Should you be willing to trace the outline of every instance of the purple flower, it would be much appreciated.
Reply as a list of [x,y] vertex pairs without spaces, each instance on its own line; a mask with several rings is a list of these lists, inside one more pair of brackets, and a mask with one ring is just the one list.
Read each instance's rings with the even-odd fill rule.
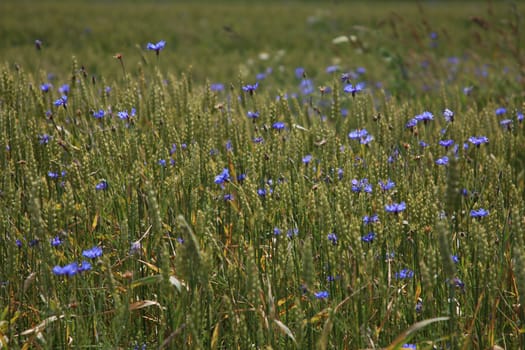
[[375,236],[375,233],[373,232],[369,232],[369,233],[361,237],[361,240],[366,243],[370,243],[374,240]]
[[124,110],[125,111],[119,111],[117,114],[118,117],[123,120],[128,120],[132,117],[135,117],[136,115],[136,110],[135,108],[131,108],[131,110],[129,114],[128,111]]
[[390,190],[395,187],[395,183],[389,179],[384,183],[382,182],[384,181],[379,181],[378,183],[380,187],[383,191],[387,191]]
[[67,106],[67,102],[68,98],[67,95],[62,95],[61,98],[57,99],[54,103],[55,106],[60,107],[58,106],[62,106],[66,107]]
[[471,217],[475,218],[479,218],[487,216],[489,213],[488,211],[482,208],[478,209],[475,209],[471,210],[470,215]]
[[340,70],[340,67],[337,65],[331,65],[326,68],[326,73],[332,73],[336,72]]
[[510,119],[505,119],[500,121],[500,125],[507,128],[509,131],[511,127],[513,121]]
[[48,174],[47,174],[49,178],[53,179],[57,179],[59,178],[59,174],[55,172],[49,171],[48,170]]
[[258,118],[260,114],[259,113],[258,111],[253,111],[255,112],[249,111],[247,113],[248,118],[254,119]]
[[105,112],[104,110],[101,110],[93,112],[93,116],[97,119],[100,119],[104,117],[105,116]]
[[453,122],[454,118],[454,112],[448,109],[445,109],[443,113],[443,115],[446,121],[449,122]]
[[470,142],[474,145],[478,147],[482,144],[490,142],[486,136],[472,136],[467,140]]
[[417,349],[417,348],[416,344],[408,343],[404,344],[403,344],[401,348],[402,350],[405,349],[405,350],[408,349]]
[[214,83],[210,85],[210,90],[216,92],[225,90],[224,89],[224,84],[220,83]]
[[351,131],[348,135],[348,137],[351,139],[356,139],[365,138],[367,135],[368,137],[368,131],[365,129],[358,129]]
[[220,174],[216,176],[214,182],[217,184],[224,184],[222,183],[227,182],[230,180],[230,176],[229,171],[227,168],[224,168]]
[[427,143],[424,141],[420,141],[419,143],[420,147],[424,148],[427,147],[428,147],[428,143]]
[[407,122],[405,126],[406,126],[406,128],[412,129],[417,125],[418,121],[416,118],[413,118],[411,119]]
[[79,268],[77,263],[75,262],[74,262],[62,267],[58,265],[54,267],[52,271],[56,275],[63,275],[72,276],[78,273]]
[[367,135],[366,137],[360,139],[360,143],[366,145],[373,141],[374,139],[375,138],[371,135]]
[[81,272],[91,270],[92,266],[90,263],[84,260],[83,260],[80,265],[79,267],[78,265],[78,271]]
[[285,128],[285,123],[283,122],[275,122],[274,124],[273,122],[272,128],[276,129],[277,130],[281,130]]
[[50,135],[46,134],[43,134],[39,136],[39,142],[41,145],[48,144],[49,142],[52,137]]
[[274,227],[273,232],[275,236],[279,236],[281,234],[281,230],[277,227]]
[[100,181],[95,187],[96,190],[98,191],[107,190],[108,187],[108,183],[104,180]]
[[363,217],[363,223],[368,225],[369,224],[375,223],[379,221],[379,219],[377,214],[374,214],[370,216],[367,215]]
[[103,253],[102,248],[98,247],[99,246],[95,246],[91,248],[83,251],[82,254],[84,257],[92,259],[102,256]]
[[399,203],[394,203],[386,205],[385,208],[386,211],[389,212],[397,214],[405,210],[406,208],[406,204],[404,201]]
[[254,95],[253,94],[257,89],[259,85],[259,84],[257,81],[254,85],[250,85],[248,84],[242,87],[242,90],[246,92],[250,93],[250,95]]
[[428,121],[433,120],[433,115],[431,112],[425,111],[424,112],[420,114],[415,116],[415,119],[418,121],[422,121],[426,123]]
[[234,198],[235,197],[231,194],[226,194],[223,196],[223,200],[226,201],[232,201]]
[[165,159],[159,159],[158,164],[162,167],[166,167],[167,163]]
[[297,67],[295,70],[295,76],[299,79],[303,78],[305,73],[305,69],[302,67]]
[[468,87],[464,87],[463,90],[464,95],[468,96],[472,93],[473,89],[473,86],[466,86]]
[[450,139],[446,140],[441,140],[439,141],[439,145],[444,147],[447,148],[453,145],[454,144],[454,140]]
[[62,241],[59,236],[55,236],[55,237],[51,239],[51,245],[54,247],[56,247],[60,245],[61,243],[62,245]]
[[312,159],[312,155],[307,155],[302,158],[302,162],[305,164],[309,164],[310,163]]
[[517,114],[517,118],[518,122],[522,122],[524,118],[524,117],[523,113],[519,112]]
[[58,92],[64,95],[67,95],[69,93],[70,89],[69,85],[67,84],[65,84],[63,85],[58,88]]
[[408,269],[403,269],[398,272],[395,273],[395,278],[398,279],[408,279],[413,277],[414,276],[414,272],[412,270]]
[[338,241],[337,235],[334,233],[330,233],[327,235],[327,239],[334,245],[336,245]]
[[500,107],[496,109],[495,112],[495,113],[497,116],[505,114],[507,112],[506,108],[502,107]]
[[365,87],[365,83],[361,82],[355,85],[349,84],[348,85],[344,87],[344,92],[353,94],[352,95],[352,97],[355,97],[355,94],[362,91]]
[[354,179],[351,181],[352,185],[351,189],[353,192],[360,193],[362,190],[366,193],[372,193],[373,189],[371,184],[369,183],[367,178],[365,178],[360,180]]
[[37,50],[41,50],[42,42],[41,40],[37,39],[34,41],[35,47]]
[[147,45],[147,49],[150,50],[155,51],[157,56],[158,54],[159,56],[160,51],[165,48],[166,42],[163,40],[160,41],[154,44],[152,43],[148,43]]
[[438,165],[447,165],[449,161],[449,160],[448,156],[444,156],[441,158],[437,159],[435,163]]
[[44,83],[40,85],[40,87],[41,91],[47,93],[50,89],[52,86],[52,85],[48,83]]
[[315,298],[320,299],[327,299],[329,296],[329,292],[327,291],[321,291],[314,293]]

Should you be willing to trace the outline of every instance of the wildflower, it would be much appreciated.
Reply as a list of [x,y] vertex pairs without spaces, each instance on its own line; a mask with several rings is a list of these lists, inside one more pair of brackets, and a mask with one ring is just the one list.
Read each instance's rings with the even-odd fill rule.
[[256,80],[264,80],[266,78],[266,74],[264,73],[258,73],[256,76]]
[[34,41],[35,47],[37,50],[41,50],[42,42],[41,40],[37,39]]
[[479,218],[487,216],[489,213],[488,211],[482,208],[478,209],[475,209],[471,210],[470,215],[471,217],[475,218]]
[[55,275],[63,275],[72,276],[78,273],[79,268],[77,263],[75,262],[74,262],[62,267],[58,265],[53,268],[52,271]]
[[366,68],[362,67],[358,67],[356,70],[356,73],[360,75],[362,75],[366,73]]
[[48,177],[52,179],[57,179],[59,178],[59,174],[55,172],[49,171],[48,172]]
[[466,86],[468,87],[464,87],[463,90],[464,95],[468,96],[472,93],[473,89],[473,86]]
[[214,182],[217,184],[222,184],[230,180],[229,170],[226,168],[224,168],[220,174],[216,176]]
[[334,245],[336,245],[338,241],[337,235],[334,233],[330,233],[327,235],[327,239]]
[[354,192],[359,193],[363,191],[367,193],[371,193],[373,190],[371,183],[370,185],[367,178],[365,178],[360,180],[354,179],[351,181],[352,185],[351,190]]
[[365,138],[367,135],[368,137],[368,131],[365,129],[358,129],[351,131],[348,135],[348,137],[351,139],[356,139]]
[[334,73],[338,71],[339,71],[340,67],[337,65],[331,65],[326,68],[326,73]]
[[344,92],[353,94],[352,95],[352,97],[355,97],[355,94],[362,91],[365,87],[365,84],[362,82],[359,83],[358,82],[355,86],[351,84],[350,84],[346,86],[345,85]]
[[443,115],[446,121],[449,122],[453,122],[454,120],[454,112],[448,109],[445,109],[443,113]]
[[300,84],[300,88],[303,95],[308,95],[314,92],[315,89],[314,86],[313,82],[309,79],[303,79]]
[[497,116],[505,114],[507,112],[506,108],[502,107],[500,107],[496,109],[495,112],[495,113]]
[[439,145],[444,147],[447,148],[453,145],[454,144],[454,140],[450,139],[446,140],[441,140],[439,141]]
[[287,232],[287,236],[288,238],[292,238],[293,236],[297,236],[299,232],[298,228],[292,228],[294,229],[289,229]]
[[132,255],[136,254],[140,254],[142,250],[142,246],[140,242],[141,241],[134,241],[136,242],[132,242],[130,248],[130,254]]
[[257,81],[254,85],[249,85],[249,84],[242,87],[242,90],[246,92],[250,93],[250,95],[253,95],[255,91],[258,88],[259,84]]
[[426,123],[428,121],[433,120],[433,115],[431,112],[425,111],[424,112],[420,114],[415,116],[415,119],[418,121],[422,121]]
[[254,119],[258,118],[260,114],[258,113],[260,112],[256,111],[252,112],[253,111],[248,111],[247,114],[248,118],[253,119]]
[[58,88],[58,92],[64,95],[68,95],[68,94],[70,90],[70,88],[68,84],[64,84]]
[[408,343],[402,345],[401,349],[417,349],[417,348],[416,344]]
[[102,248],[98,247],[99,246],[95,246],[91,248],[83,251],[82,254],[84,257],[92,259],[102,256],[103,253]]
[[295,76],[299,79],[304,77],[305,75],[305,69],[302,67],[297,67],[295,70]]
[[512,125],[512,122],[514,122],[510,119],[505,119],[500,121],[500,125],[506,128],[508,129],[506,130],[510,130]]
[[453,279],[453,283],[457,288],[464,289],[465,285],[463,281],[460,278],[456,277]]
[[405,127],[409,129],[412,129],[417,125],[418,121],[416,118],[414,118],[410,119],[406,124]]
[[478,147],[482,144],[490,142],[486,136],[470,136],[468,140],[469,142]]
[[52,86],[52,85],[48,83],[44,83],[40,85],[40,87],[41,91],[47,93],[50,89]]
[[235,197],[231,194],[226,194],[223,196],[223,200],[226,201],[232,201],[234,198]]
[[283,122],[276,122],[272,125],[272,129],[273,128],[277,130],[281,130],[285,128],[285,123]]
[[62,241],[59,236],[55,236],[55,237],[51,239],[51,245],[54,247],[56,247],[60,245],[61,243],[62,245]]
[[243,173],[242,173],[238,175],[237,178],[237,182],[241,183],[246,179],[247,175]]
[[158,164],[162,167],[166,167],[166,163],[167,164],[165,159],[159,159]]
[[375,223],[379,221],[378,215],[376,214],[374,214],[370,216],[367,215],[363,217],[363,223],[368,225],[369,224]]
[[320,299],[325,299],[329,297],[329,292],[327,291],[321,291],[314,293],[315,298]]
[[279,236],[281,234],[281,230],[277,227],[274,227],[273,232],[273,233],[275,236]]
[[228,151],[232,151],[233,148],[231,140],[227,140],[226,144],[225,145],[226,150]]
[[104,110],[101,110],[93,112],[93,117],[97,118],[95,119],[100,119],[104,117],[105,113],[105,111]]
[[385,210],[388,212],[394,213],[397,214],[405,210],[406,208],[406,204],[403,200],[403,202],[397,203],[388,204],[385,206]]
[[522,123],[521,122],[523,121],[524,117],[523,113],[519,112],[517,114],[517,118],[518,122]]
[[111,91],[111,87],[110,86],[106,86],[104,89],[105,94],[106,94],[108,97]]
[[210,85],[210,90],[216,92],[225,90],[224,89],[224,84],[220,83],[214,83]]
[[155,44],[151,43],[148,43],[147,45],[147,49],[150,50],[155,51],[157,56],[158,56],[161,50],[165,48],[166,42],[163,40],[160,41]]
[[254,139],[253,137],[253,142],[256,143],[263,143],[264,141],[263,137],[255,137]]
[[368,135],[365,137],[360,139],[360,143],[364,145],[367,145],[368,144],[374,140],[374,137],[372,135]]
[[129,114],[128,111],[121,111],[117,113],[117,115],[120,119],[124,120],[128,120],[131,118],[136,116],[136,110],[135,108],[131,108],[131,110]]
[[29,247],[33,247],[38,245],[39,244],[39,240],[37,239],[33,239],[28,242]]
[[423,303],[421,299],[422,298],[418,298],[417,303],[416,301],[415,309],[416,313],[421,313],[423,308]]
[[408,279],[413,277],[414,276],[414,272],[412,270],[408,269],[403,269],[398,272],[395,273],[395,278],[398,279]]
[[267,191],[263,188],[261,188],[257,190],[257,194],[261,197],[265,197],[267,193]]
[[387,191],[390,190],[395,187],[395,183],[389,179],[384,183],[382,182],[384,181],[379,181],[378,183],[380,187],[383,191]]
[[104,180],[100,181],[95,187],[95,189],[99,191],[103,190],[107,190],[108,186],[107,182]]
[[459,257],[456,255],[451,255],[451,258],[454,263],[457,264],[459,263]]
[[66,108],[68,99],[67,95],[62,95],[61,97],[54,102],[54,105],[58,107],[60,106],[64,106],[64,108]]
[[78,268],[78,272],[81,272],[91,270],[92,266],[90,263],[84,260],[83,260]]
[[448,156],[444,156],[441,158],[437,159],[435,163],[438,165],[447,165],[449,161],[449,160]]
[[369,232],[369,233],[361,237],[361,240],[366,243],[370,243],[374,240],[375,236],[375,233],[373,232]]
[[302,158],[302,162],[305,164],[309,164],[312,159],[312,155],[307,155]]

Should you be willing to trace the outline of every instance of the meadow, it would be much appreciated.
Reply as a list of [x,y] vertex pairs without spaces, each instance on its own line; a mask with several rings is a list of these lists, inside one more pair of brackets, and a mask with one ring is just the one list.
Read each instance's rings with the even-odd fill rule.
[[510,2],[440,1],[401,2],[333,1],[179,1],[6,1],[0,3],[0,278],[0,349],[525,349],[525,100],[524,5]]

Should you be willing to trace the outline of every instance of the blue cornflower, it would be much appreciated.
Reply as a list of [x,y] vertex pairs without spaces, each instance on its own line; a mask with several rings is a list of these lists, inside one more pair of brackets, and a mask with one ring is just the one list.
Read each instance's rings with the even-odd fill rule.
[[79,268],[77,263],[75,262],[74,262],[62,267],[58,265],[53,268],[52,271],[55,275],[63,275],[72,276],[78,273]]
[[62,241],[59,236],[55,236],[55,237],[51,239],[51,245],[54,247],[56,247],[60,245],[61,243],[62,245]]
[[398,279],[406,279],[411,278],[414,276],[414,272],[412,270],[408,269],[403,269],[398,272],[395,273],[395,278]]
[[250,93],[250,95],[254,95],[253,94],[257,89],[259,85],[259,82],[254,83],[256,84],[250,85],[249,84],[242,87],[242,90],[246,92]]
[[21,240],[20,239],[16,239],[15,243],[19,249],[20,247],[21,249],[22,245],[23,245]]
[[371,135],[367,135],[366,137],[360,139],[360,143],[366,145],[373,141],[374,139],[375,138]]
[[406,208],[406,204],[403,200],[403,202],[397,203],[388,204],[385,206],[385,210],[388,212],[394,213],[397,214],[400,212],[404,211]]
[[257,190],[257,194],[261,197],[265,197],[267,193],[266,189],[262,188],[260,188]]
[[277,228],[279,227],[274,227],[273,232],[273,233],[275,236],[279,236],[281,233],[281,229]]
[[88,261],[83,260],[78,268],[78,272],[81,272],[91,270],[92,266],[91,263],[87,262]]
[[378,183],[380,187],[383,191],[387,191],[390,190],[395,187],[395,182],[394,182],[389,179],[385,182],[384,182],[380,180]]
[[417,121],[421,121],[425,122],[433,120],[433,115],[432,113],[428,111],[424,111],[424,112],[420,114],[415,116],[415,118]]
[[419,144],[419,146],[423,148],[428,147],[428,143],[427,143],[424,141],[420,141]]
[[500,125],[507,128],[509,131],[511,127],[513,121],[510,119],[504,119],[500,121]]
[[478,147],[482,144],[490,142],[486,136],[472,136],[467,140],[470,142],[474,145]]
[[231,140],[227,140],[226,144],[225,145],[226,150],[228,151],[232,151],[233,148]]
[[99,246],[95,246],[91,248],[83,251],[82,254],[84,257],[92,259],[102,256],[103,253],[102,248],[98,247]]
[[298,79],[303,78],[305,73],[305,69],[302,67],[297,67],[295,70],[295,75]]
[[222,183],[227,182],[230,180],[230,176],[229,171],[227,168],[224,168],[219,175],[216,176],[214,182],[217,184],[224,184]]
[[438,165],[447,165],[449,163],[449,159],[448,156],[444,156],[441,158],[437,159],[435,163]]
[[105,116],[105,112],[104,110],[101,110],[93,112],[93,117],[97,118],[95,119],[100,119],[104,117]]
[[303,95],[308,95],[314,92],[315,90],[315,88],[313,82],[309,79],[303,79],[300,84],[300,88]]
[[333,73],[339,71],[340,69],[339,65],[331,65],[326,68],[326,73]]
[[293,236],[297,236],[299,232],[298,228],[294,228],[292,229],[288,229],[287,232],[287,237],[289,238],[293,238]]
[[408,343],[402,345],[401,349],[417,349],[417,348],[416,344]]
[[363,223],[368,225],[369,224],[375,223],[379,221],[379,218],[377,214],[374,214],[370,216],[367,215],[363,217]]
[[464,87],[463,90],[464,95],[468,96],[472,93],[473,89],[473,86],[466,86],[468,87]]
[[161,167],[166,167],[167,163],[165,159],[160,159],[159,158],[158,163]]
[[453,122],[454,118],[454,112],[448,109],[445,109],[443,113],[443,115],[446,121],[449,122]]
[[226,194],[223,196],[223,200],[226,201],[232,201],[234,198],[235,197],[231,194]]
[[220,83],[214,83],[210,85],[210,90],[216,92],[225,90],[224,89],[224,84]]
[[355,85],[349,84],[348,85],[344,87],[344,92],[353,94],[352,95],[352,97],[355,97],[355,94],[362,91],[365,87],[365,83],[361,82]]
[[131,108],[131,111],[128,113],[126,110],[118,112],[117,115],[120,119],[124,120],[128,120],[131,118],[136,116],[136,110],[135,108]]
[[281,130],[285,128],[285,123],[283,122],[275,122],[274,124],[273,122],[272,128],[276,129],[277,130]]
[[49,178],[53,179],[57,179],[59,178],[59,174],[56,172],[48,171],[48,173],[47,174]]
[[338,241],[337,235],[334,233],[330,233],[327,235],[327,239],[334,245],[336,245]]
[[450,139],[446,140],[441,140],[439,141],[439,145],[444,147],[447,148],[453,145],[454,144],[454,140]]
[[62,95],[61,97],[54,102],[54,105],[58,107],[61,106],[67,107],[67,102],[68,98],[67,95]]
[[365,129],[358,129],[351,131],[348,135],[348,137],[351,139],[358,139],[365,138],[369,134],[367,130]]
[[108,97],[111,91],[111,87],[110,86],[106,86],[104,89],[105,94],[106,94]]
[[470,215],[471,217],[475,218],[479,218],[487,216],[489,213],[488,211],[482,208],[478,209],[475,209],[471,210]]
[[517,118],[518,122],[522,123],[521,122],[523,121],[524,117],[523,113],[519,112],[517,112]]
[[355,71],[358,75],[362,75],[366,73],[366,68],[362,67],[358,67],[358,69],[357,67]]
[[351,189],[353,192],[360,193],[362,190],[366,193],[372,193],[373,189],[371,184],[369,183],[367,178],[364,178],[360,180],[354,179],[351,181],[352,185]]
[[172,144],[169,152],[170,156],[174,154],[176,152],[177,148],[176,144]]
[[259,117],[260,113],[257,111],[248,111],[247,114],[248,118],[255,119]]
[[152,43],[148,43],[147,45],[147,49],[150,50],[155,51],[157,56],[158,54],[159,56],[160,51],[165,48],[166,42],[163,40],[160,41],[154,44]]
[[99,191],[106,190],[108,188],[108,184],[105,180],[101,180],[95,187],[95,189]]
[[405,124],[406,128],[412,129],[418,124],[418,120],[415,118],[410,119],[407,123]]
[[361,237],[361,240],[366,243],[370,243],[374,240],[375,236],[375,233],[373,232],[369,232],[369,233]]
[[458,256],[456,255],[451,255],[451,257],[452,261],[456,264],[460,263],[458,262],[460,261]]
[[34,41],[35,47],[37,50],[41,50],[42,42],[41,40],[37,39]]
[[310,163],[312,159],[312,155],[307,155],[302,158],[302,162],[305,164],[309,164]]
[[495,114],[498,116],[506,113],[507,112],[506,108],[502,107],[500,107],[495,110]]
[[61,86],[58,89],[59,93],[64,94],[62,95],[67,95],[69,93],[70,89],[69,85],[67,84],[65,84]]
[[325,299],[329,297],[329,292],[327,291],[321,291],[314,293],[315,298],[320,299]]
[[256,137],[251,140],[255,143],[263,143],[264,141],[263,137]]
[[50,89],[53,86],[49,83],[44,83],[40,85],[40,87],[41,91],[47,93]]

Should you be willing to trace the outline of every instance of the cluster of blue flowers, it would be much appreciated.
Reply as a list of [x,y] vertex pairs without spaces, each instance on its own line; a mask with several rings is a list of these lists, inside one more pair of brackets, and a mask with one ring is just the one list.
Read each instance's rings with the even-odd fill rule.
[[[65,275],[70,277],[79,273],[87,271],[92,269],[92,265],[88,261],[84,260],[81,263],[73,262],[64,266],[56,265],[52,270],[53,273],[58,276]],[[94,247],[83,251],[82,256],[89,259],[94,259],[98,257],[102,256],[103,252],[101,247],[95,246]]]

